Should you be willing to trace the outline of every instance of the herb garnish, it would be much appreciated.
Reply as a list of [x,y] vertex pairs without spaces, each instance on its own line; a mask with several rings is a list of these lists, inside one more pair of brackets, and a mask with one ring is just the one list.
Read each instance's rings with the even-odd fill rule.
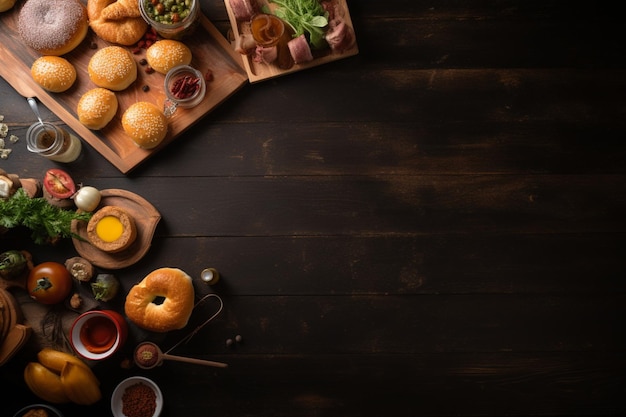
[[71,232],[71,223],[73,219],[87,221],[91,218],[91,213],[65,210],[52,205],[44,198],[32,198],[27,195],[24,189],[20,188],[13,196],[5,200],[0,200],[0,226],[8,229],[23,226],[31,230],[31,238],[37,244],[44,244],[54,242],[57,238],[78,237],[77,235]]
[[313,49],[323,49],[327,47],[325,38],[326,28],[328,25],[328,14],[318,0],[269,0],[279,6],[274,12],[275,15],[285,21],[292,27],[295,32],[294,37],[297,37],[304,33]]

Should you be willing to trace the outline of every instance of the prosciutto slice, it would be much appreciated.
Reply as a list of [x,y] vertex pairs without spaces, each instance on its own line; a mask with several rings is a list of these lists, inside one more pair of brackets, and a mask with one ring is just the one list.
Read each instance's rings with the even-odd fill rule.
[[229,0],[230,7],[234,14],[237,21],[249,21],[252,17],[252,16],[258,12],[258,5],[256,0]]
[[325,39],[333,51],[341,53],[353,47],[356,41],[353,29],[342,20],[336,19],[329,22],[329,28],[326,34]]
[[278,55],[278,50],[277,46],[268,47],[256,46],[255,56],[253,57],[253,61],[259,63],[271,64],[277,59]]
[[304,34],[303,34],[287,42],[287,43],[291,56],[296,64],[307,62],[313,60],[313,58],[311,50],[307,40]]

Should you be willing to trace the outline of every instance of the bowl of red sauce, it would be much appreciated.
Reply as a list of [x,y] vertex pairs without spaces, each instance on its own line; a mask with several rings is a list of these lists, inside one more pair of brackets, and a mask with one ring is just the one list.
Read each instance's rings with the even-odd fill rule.
[[128,332],[128,326],[126,321],[122,315],[115,311],[111,310],[93,310],[82,314],[73,322],[70,332],[70,342],[76,353],[86,359],[93,360],[102,360],[108,358],[119,350],[124,344],[127,338]]

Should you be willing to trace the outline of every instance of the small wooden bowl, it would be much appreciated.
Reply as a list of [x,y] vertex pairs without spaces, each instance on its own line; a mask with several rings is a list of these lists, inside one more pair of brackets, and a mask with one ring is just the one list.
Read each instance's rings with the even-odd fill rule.
[[104,252],[91,244],[88,240],[87,228],[88,222],[73,220],[71,227],[71,232],[81,237],[72,239],[75,248],[80,255],[96,266],[107,269],[121,269],[132,265],[140,260],[149,250],[156,227],[161,218],[160,213],[146,200],[142,197],[129,191],[118,189],[101,190],[101,201],[98,209],[107,206],[114,206],[121,207],[131,215],[135,221],[137,236],[132,244],[127,248],[119,252],[113,253]]

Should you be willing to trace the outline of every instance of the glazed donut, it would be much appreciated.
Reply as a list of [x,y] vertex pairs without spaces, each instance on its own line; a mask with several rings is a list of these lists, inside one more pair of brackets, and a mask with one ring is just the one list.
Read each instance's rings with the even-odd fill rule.
[[25,44],[43,55],[54,55],[58,56],[66,54],[73,50],[85,39],[89,26],[87,12],[84,6],[77,0],[28,0],[20,11],[17,24],[18,32]]
[[88,0],[87,5],[87,11],[89,19],[89,25],[96,34],[103,40],[113,43],[128,46],[135,44],[142,38],[148,28],[148,24],[144,21],[140,14],[138,0]]
[[194,306],[194,289],[191,277],[180,269],[166,267],[152,271],[139,283],[132,287],[127,296],[124,307],[126,316],[135,324],[143,329],[155,332],[166,332],[184,328],[187,324]]

